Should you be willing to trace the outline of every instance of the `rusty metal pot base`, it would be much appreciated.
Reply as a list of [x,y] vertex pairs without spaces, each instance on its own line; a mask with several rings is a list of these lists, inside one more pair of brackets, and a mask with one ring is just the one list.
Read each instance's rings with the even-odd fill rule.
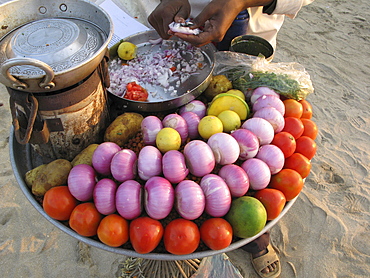
[[10,95],[10,102],[16,139],[21,144],[25,144],[30,143],[35,151],[47,160],[51,160],[61,158],[71,160],[81,151],[90,144],[97,143],[102,141],[104,131],[109,122],[109,109],[105,78],[102,72],[101,65],[85,80],[70,88],[50,94],[36,94],[28,93],[7,88]]

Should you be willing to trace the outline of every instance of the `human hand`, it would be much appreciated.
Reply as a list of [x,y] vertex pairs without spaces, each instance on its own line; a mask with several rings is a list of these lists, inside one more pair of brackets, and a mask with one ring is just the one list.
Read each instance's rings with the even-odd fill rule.
[[273,0],[214,0],[209,3],[197,17],[192,21],[194,24],[192,28],[201,28],[204,30],[198,35],[188,35],[179,33],[175,33],[176,36],[196,46],[201,46],[213,42],[220,42],[235,19],[238,14],[249,7],[268,5]]
[[189,17],[191,9],[190,5],[188,0],[162,0],[160,4],[156,8],[149,16],[148,21],[163,39],[168,39],[171,35],[168,33],[169,29],[169,24],[174,21],[177,22],[184,22]]

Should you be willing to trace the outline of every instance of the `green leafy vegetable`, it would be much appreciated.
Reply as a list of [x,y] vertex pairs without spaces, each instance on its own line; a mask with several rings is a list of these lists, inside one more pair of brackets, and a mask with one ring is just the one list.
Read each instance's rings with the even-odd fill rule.
[[234,88],[243,91],[250,89],[254,89],[258,87],[265,86],[288,98],[299,100],[303,99],[306,93],[301,90],[301,87],[298,81],[289,77],[287,74],[278,74],[271,72],[254,71],[250,72],[241,71],[228,72],[228,76],[232,82]]

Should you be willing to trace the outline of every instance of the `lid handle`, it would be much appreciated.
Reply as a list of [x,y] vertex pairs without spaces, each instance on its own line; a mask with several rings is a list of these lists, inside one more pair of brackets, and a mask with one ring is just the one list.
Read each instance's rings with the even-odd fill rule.
[[24,90],[28,88],[28,84],[21,81],[10,74],[9,70],[11,67],[23,65],[28,65],[40,68],[45,72],[45,76],[43,80],[39,83],[39,87],[43,89],[47,90],[51,89],[55,87],[55,83],[51,81],[54,79],[54,72],[52,68],[47,64],[39,60],[31,58],[13,58],[4,62],[1,66],[1,74],[11,81],[14,89],[20,90]]

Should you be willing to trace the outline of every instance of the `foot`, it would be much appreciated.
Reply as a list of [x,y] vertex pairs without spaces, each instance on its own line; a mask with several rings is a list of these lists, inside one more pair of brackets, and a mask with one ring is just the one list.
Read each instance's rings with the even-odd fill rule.
[[[275,261],[273,262],[261,270],[262,273],[267,274],[267,273],[274,272],[278,265],[277,264],[278,261]],[[252,256],[253,259],[256,258],[263,256],[263,255],[267,254],[268,250],[266,249],[257,253],[253,253]]]
[[279,276],[281,272],[280,263],[279,259],[275,251],[270,244],[269,246],[268,244],[267,249],[260,252],[252,254],[252,264],[254,268],[260,277],[265,278],[274,278]]

